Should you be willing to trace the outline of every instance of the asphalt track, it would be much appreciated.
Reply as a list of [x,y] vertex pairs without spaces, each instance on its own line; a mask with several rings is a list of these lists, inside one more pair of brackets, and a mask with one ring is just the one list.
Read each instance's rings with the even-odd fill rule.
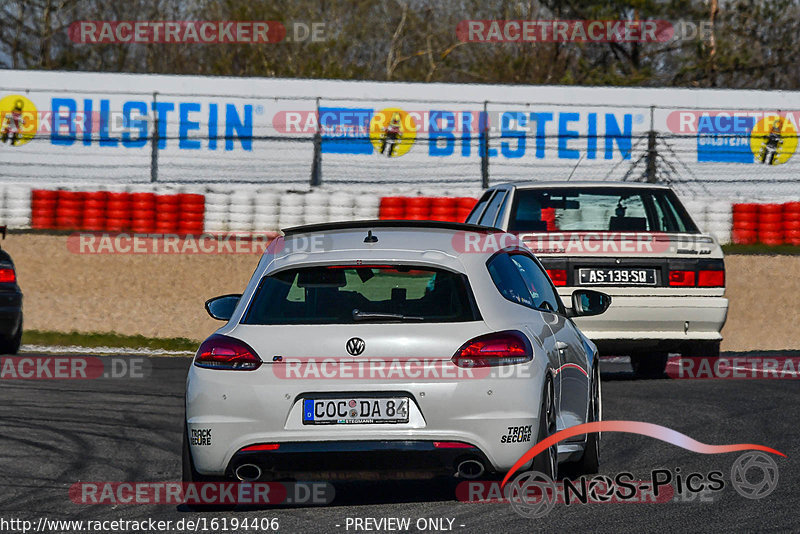
[[137,519],[176,520],[188,518],[278,518],[281,532],[365,532],[346,528],[348,518],[410,517],[412,533],[419,518],[453,518],[453,531],[491,533],[543,531],[548,532],[713,532],[798,531],[800,459],[800,391],[797,380],[636,380],[618,363],[607,364],[603,376],[604,419],[648,421],[677,430],[708,444],[753,443],[766,445],[787,454],[786,458],[774,457],[779,469],[779,483],[773,493],[758,501],[740,496],[729,484],[731,467],[740,453],[701,455],[648,437],[626,434],[603,434],[601,472],[612,475],[626,470],[645,481],[653,469],[663,468],[684,473],[722,471],[726,485],[721,491],[699,498],[680,497],[665,503],[617,503],[557,505],[545,518],[531,519],[520,516],[507,503],[473,504],[456,501],[452,484],[424,482],[378,482],[336,484],[336,500],[330,506],[274,509],[246,509],[198,513],[175,505],[85,505],[72,503],[67,492],[77,481],[179,481],[184,384],[188,358],[151,358],[152,372],[148,378],[78,380],[0,380],[0,412],[3,416],[0,437],[0,519]]

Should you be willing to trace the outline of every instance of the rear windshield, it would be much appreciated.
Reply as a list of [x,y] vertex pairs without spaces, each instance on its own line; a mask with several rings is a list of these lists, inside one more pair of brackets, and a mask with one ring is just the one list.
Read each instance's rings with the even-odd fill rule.
[[580,190],[573,188],[518,190],[508,231],[534,231],[538,232],[567,231],[623,231],[697,233],[696,227],[672,191],[659,189],[641,189],[610,187]]
[[480,318],[464,275],[426,267],[377,265],[373,266],[336,266],[314,267],[285,270],[263,278],[243,321],[246,324],[338,324],[406,322],[410,323],[433,322],[459,322],[474,321]]

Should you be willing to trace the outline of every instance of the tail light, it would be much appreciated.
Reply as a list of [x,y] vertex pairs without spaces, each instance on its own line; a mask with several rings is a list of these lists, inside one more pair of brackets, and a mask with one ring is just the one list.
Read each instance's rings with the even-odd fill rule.
[[566,286],[567,282],[567,269],[548,269],[547,272],[550,278],[555,286]]
[[276,443],[265,443],[263,444],[259,444],[248,446],[243,448],[238,452],[249,452],[272,451],[280,449],[280,444]]
[[725,271],[721,270],[700,270],[698,277],[698,287],[725,287]]
[[695,271],[673,270],[669,272],[668,278],[670,286],[676,286],[691,287],[695,286]]
[[15,272],[13,268],[0,268],[0,283],[16,283],[16,277]]
[[521,332],[514,330],[510,330],[484,335],[473,339],[464,344],[454,355],[451,360],[459,367],[486,367],[524,363],[533,360],[532,347],[527,337]]
[[457,442],[449,441],[442,442],[434,441],[433,444],[434,448],[441,449],[451,449],[468,448],[470,449],[475,448],[473,445],[461,442]]
[[240,370],[244,371],[255,370],[261,365],[262,361],[251,347],[242,341],[226,336],[218,334],[214,334],[204,341],[198,350],[194,361],[194,365],[205,368],[224,370]]

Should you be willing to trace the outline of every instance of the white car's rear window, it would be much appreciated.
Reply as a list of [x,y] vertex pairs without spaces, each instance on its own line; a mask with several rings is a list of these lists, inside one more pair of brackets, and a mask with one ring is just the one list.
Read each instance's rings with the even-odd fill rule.
[[652,189],[608,187],[604,188],[590,188],[582,190],[575,188],[558,188],[519,190],[516,195],[509,225],[509,231],[601,231],[697,233],[697,229],[672,191],[661,189]]
[[335,265],[284,270],[263,278],[243,321],[246,324],[329,324],[411,322],[459,322],[474,321],[480,318],[464,275],[443,270],[422,267],[395,265]]

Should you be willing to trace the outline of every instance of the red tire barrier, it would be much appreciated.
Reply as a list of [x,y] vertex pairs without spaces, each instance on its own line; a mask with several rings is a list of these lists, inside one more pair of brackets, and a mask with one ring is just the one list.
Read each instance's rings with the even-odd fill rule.
[[779,214],[783,212],[783,205],[779,204],[759,204],[759,214],[775,213]]
[[780,224],[783,219],[783,213],[765,212],[767,213],[759,213],[758,220],[760,226],[764,224]]
[[379,210],[379,219],[386,220],[398,220],[404,218],[405,212],[404,208],[388,207],[381,207]]
[[739,203],[737,204],[733,204],[732,209],[734,215],[742,213],[758,213],[759,209],[759,204],[753,203]]

